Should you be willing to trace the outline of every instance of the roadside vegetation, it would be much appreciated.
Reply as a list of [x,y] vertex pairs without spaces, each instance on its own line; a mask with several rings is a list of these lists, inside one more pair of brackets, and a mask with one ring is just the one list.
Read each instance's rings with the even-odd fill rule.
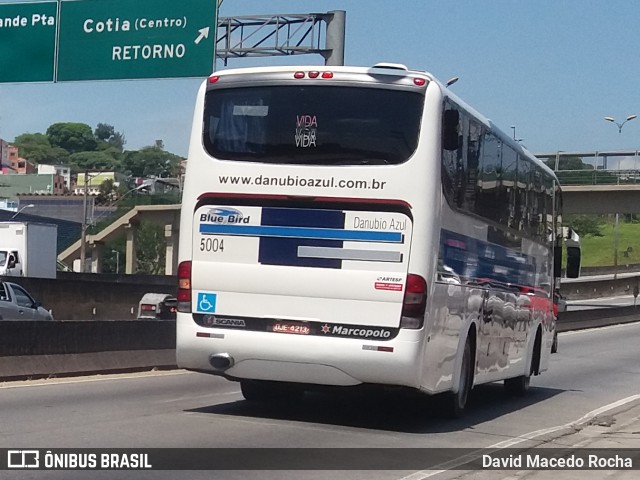
[[[97,233],[137,205],[156,204],[174,204],[180,202],[180,193],[145,195],[132,193],[134,177],[179,177],[181,157],[166,151],[160,140],[139,150],[125,150],[126,140],[124,135],[109,124],[99,123],[95,129],[84,123],[63,122],[50,125],[44,133],[26,133],[17,136],[12,144],[19,148],[19,156],[34,164],[69,165],[74,175],[85,171],[111,171],[123,174],[131,181],[116,187],[113,180],[105,180],[100,186],[100,193],[96,199],[97,204],[117,208],[112,215],[89,226],[88,234]],[[160,274],[164,272],[165,240],[162,226],[144,221],[136,231],[136,250],[137,272],[149,274]],[[124,273],[125,237],[122,237],[106,245],[103,251],[104,273]]]
[[[609,266],[614,265],[615,219],[615,215],[582,215],[578,216],[568,216],[565,220],[565,224],[572,226],[581,237],[582,253],[582,266],[588,267],[595,266]],[[620,214],[618,225],[618,265],[640,264],[640,217],[633,215],[624,215]]]

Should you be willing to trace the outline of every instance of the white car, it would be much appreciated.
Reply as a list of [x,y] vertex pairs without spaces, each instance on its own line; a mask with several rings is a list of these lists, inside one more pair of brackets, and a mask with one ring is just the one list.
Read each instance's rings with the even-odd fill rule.
[[37,302],[33,298],[22,286],[9,282],[0,282],[0,320],[24,320],[47,321],[54,321],[53,316]]

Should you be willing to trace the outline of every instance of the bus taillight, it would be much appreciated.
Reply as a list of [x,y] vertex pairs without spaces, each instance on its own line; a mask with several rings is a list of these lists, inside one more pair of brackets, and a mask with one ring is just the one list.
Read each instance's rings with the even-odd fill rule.
[[426,281],[422,276],[414,274],[409,274],[407,278],[402,311],[401,328],[421,328],[426,307],[427,293],[427,285]]
[[191,313],[191,269],[192,265],[191,261],[184,261],[179,264],[178,269],[178,290],[177,295],[178,307],[178,311],[184,313]]

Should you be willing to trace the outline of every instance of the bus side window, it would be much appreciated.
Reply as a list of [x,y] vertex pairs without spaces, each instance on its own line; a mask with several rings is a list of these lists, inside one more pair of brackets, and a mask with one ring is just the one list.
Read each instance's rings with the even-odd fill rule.
[[460,116],[458,110],[451,109],[444,112],[443,139],[443,148],[448,151],[454,151],[458,149],[460,145],[459,130],[459,122]]

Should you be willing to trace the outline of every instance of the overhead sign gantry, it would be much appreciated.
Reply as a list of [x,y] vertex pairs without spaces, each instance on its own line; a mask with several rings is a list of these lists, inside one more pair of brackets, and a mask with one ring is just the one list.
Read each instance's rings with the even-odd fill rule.
[[51,2],[0,4],[0,82],[33,82],[120,79],[190,77],[208,76],[213,70],[217,18],[217,0],[190,0],[186,2],[166,0],[59,0]]

